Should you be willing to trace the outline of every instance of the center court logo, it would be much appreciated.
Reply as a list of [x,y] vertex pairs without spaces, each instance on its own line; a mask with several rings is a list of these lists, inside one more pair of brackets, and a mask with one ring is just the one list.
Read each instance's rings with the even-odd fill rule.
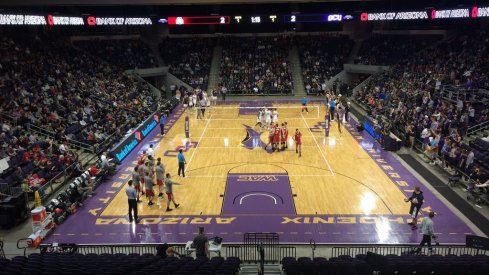
[[277,177],[273,175],[240,175],[237,180],[238,182],[242,181],[243,182],[274,182],[278,181],[278,177]]
[[[245,139],[241,142],[241,146],[242,146],[250,150],[252,150],[255,148],[264,148],[266,144],[266,143],[261,140],[261,133],[257,132],[250,126],[242,124],[245,126],[246,130],[246,135]],[[268,154],[269,153],[273,152],[267,150]]]

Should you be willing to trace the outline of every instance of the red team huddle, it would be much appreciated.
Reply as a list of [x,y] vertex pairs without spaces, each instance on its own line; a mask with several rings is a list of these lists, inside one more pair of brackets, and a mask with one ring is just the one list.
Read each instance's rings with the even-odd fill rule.
[[273,152],[274,151],[282,151],[288,148],[287,143],[288,134],[287,123],[286,122],[282,123],[282,127],[281,128],[277,122],[275,125],[271,123],[268,129],[269,133],[269,137],[268,142],[264,148],[266,150],[269,144],[270,146],[271,144]]
[[[279,127],[278,120],[278,113],[276,109],[272,110],[268,109],[265,107],[258,112],[257,119],[257,123],[255,126],[259,125],[262,129],[268,125],[268,142],[264,148],[266,150],[270,144],[273,151],[283,151],[288,148],[287,142],[289,133],[287,126],[287,122],[282,123]],[[301,157],[301,146],[302,142],[301,139],[302,135],[298,128],[295,130],[294,140],[296,144],[296,151]]]

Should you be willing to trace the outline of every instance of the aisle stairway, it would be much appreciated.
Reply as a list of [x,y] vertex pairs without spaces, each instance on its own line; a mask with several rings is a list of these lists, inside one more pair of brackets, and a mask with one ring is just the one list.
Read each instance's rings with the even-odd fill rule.
[[208,92],[212,90],[214,88],[216,88],[219,83],[220,66],[222,58],[222,47],[220,46],[215,46],[213,50],[213,54],[210,71],[209,76],[209,80],[207,90]]
[[293,94],[296,96],[305,96],[306,94],[303,81],[301,65],[299,53],[297,46],[294,45],[292,49],[289,52],[288,60],[289,62],[294,85]]
[[349,64],[353,64],[357,56],[363,42],[363,40],[356,39],[355,41],[354,39],[354,44],[351,51],[347,61],[346,63]]

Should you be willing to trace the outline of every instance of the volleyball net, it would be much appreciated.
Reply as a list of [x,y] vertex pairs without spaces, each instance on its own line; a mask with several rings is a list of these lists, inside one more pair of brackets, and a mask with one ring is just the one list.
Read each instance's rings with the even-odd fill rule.
[[259,107],[239,106],[211,106],[204,109],[195,108],[195,118],[201,118],[205,119],[210,118],[214,120],[219,119],[225,120],[230,119],[248,118],[252,117],[256,118],[261,110],[268,109],[272,114],[276,109],[279,120],[303,119],[302,115],[306,118],[310,118],[319,119],[319,115],[320,107],[325,107],[318,104],[314,105],[307,105],[307,111],[298,103],[297,106],[263,106]]

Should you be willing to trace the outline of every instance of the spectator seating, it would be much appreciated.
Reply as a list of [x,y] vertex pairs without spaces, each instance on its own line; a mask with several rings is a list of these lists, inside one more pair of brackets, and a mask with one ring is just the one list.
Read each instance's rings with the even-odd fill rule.
[[481,166],[487,170],[489,170],[489,142],[485,141],[481,138],[477,138],[473,141],[469,142],[469,145],[472,149],[474,153],[474,158],[476,163],[480,166]]
[[[489,204],[489,196],[485,188],[476,188],[475,183],[483,184],[489,176],[489,156],[487,143],[479,138],[469,142],[464,141],[467,132],[470,127],[487,121],[489,105],[483,98],[479,98],[477,90],[489,88],[486,64],[478,61],[487,59],[488,50],[483,42],[489,37],[485,31],[460,35],[449,41],[445,41],[433,49],[422,51],[407,59],[402,60],[389,71],[371,78],[365,89],[358,92],[355,98],[365,105],[370,115],[379,121],[385,121],[381,125],[381,132],[387,133],[391,130],[407,142],[406,129],[411,126],[414,130],[415,143],[420,145],[424,158],[433,165],[440,164],[450,175],[448,185],[466,182],[468,200],[474,201],[476,205]],[[449,93],[456,92],[457,96],[443,95],[445,85],[449,85]],[[473,163],[467,165],[468,155],[474,153]],[[475,173],[476,169],[480,170],[480,174]],[[433,144],[431,140],[439,141]]]
[[[88,197],[90,197],[95,194],[94,192],[99,185],[99,184],[103,182],[107,176],[114,172],[115,168],[103,167],[100,161],[95,162],[97,163],[93,163],[89,170],[85,171],[80,167],[81,171],[73,171],[73,180],[60,192],[56,198],[52,199],[45,205],[47,212],[52,213],[54,221],[57,225],[61,223],[72,214],[76,212],[79,207],[83,205],[83,201]],[[164,113],[168,115],[178,104],[178,100],[174,99],[169,100],[161,100],[159,106],[158,113],[163,114]]]
[[462,256],[450,255],[445,256],[435,255],[428,256],[422,255],[387,255],[381,265],[370,260],[367,255],[357,255],[354,257],[343,255],[344,256],[334,257],[329,259],[317,257],[313,259],[305,257],[299,258],[283,258],[282,262],[284,273],[288,275],[327,275],[331,274],[358,275],[369,275],[376,271],[380,271],[380,274],[427,274],[456,274],[479,275],[486,274],[489,269],[489,256],[485,255],[460,255]]
[[229,94],[288,94],[292,92],[293,84],[290,69],[290,65],[287,59],[292,43],[291,39],[284,37],[226,37],[221,42],[223,47],[222,58],[220,68],[220,82],[222,86],[226,87]]
[[120,69],[105,63],[101,63],[87,54],[76,49],[70,44],[47,38],[14,37],[4,36],[0,42],[0,54],[4,57],[3,65],[0,69],[0,108],[2,115],[7,116],[26,129],[30,126],[35,126],[55,136],[56,142],[66,139],[96,146],[109,137],[119,138],[130,129],[135,126],[155,110],[156,102],[151,95],[149,89],[145,83],[139,81],[133,76],[124,74]]
[[161,258],[152,254],[145,254],[141,255],[137,254],[103,254],[99,255],[95,254],[58,254],[47,253],[43,254],[32,254],[27,257],[17,256],[10,260],[0,259],[0,274],[6,274],[10,275],[25,274],[33,275],[42,274],[130,274],[138,275],[151,274],[161,274],[190,275],[194,274],[203,275],[234,275],[238,274],[240,263],[239,258],[229,257],[225,259],[221,257],[214,257],[210,259],[185,257],[179,258],[173,257]]
[[169,72],[173,74],[189,85],[193,88],[207,89],[208,80],[212,58],[213,51],[214,39],[208,38],[166,38],[159,46],[160,53],[169,69]]
[[353,43],[347,36],[341,35],[336,36],[324,35],[318,36],[295,36],[295,42],[298,46],[300,54],[303,79],[307,94],[324,94],[326,91],[326,82],[331,78],[343,70],[343,65],[347,60],[352,49]]
[[147,68],[156,67],[158,63],[151,50],[145,43],[138,39],[99,40],[77,40],[73,42],[75,46],[95,55],[101,59],[106,61],[122,69],[126,70],[138,68]]
[[404,59],[434,43],[436,41],[441,39],[443,37],[436,35],[395,35],[375,34],[363,42],[361,46],[357,57],[355,61],[356,64],[375,65],[390,65],[398,63],[400,60]]
[[63,171],[76,161],[77,155],[65,147],[63,152],[56,146],[52,140],[40,138],[34,133],[28,134],[23,128],[19,126],[13,128],[4,122],[0,136],[0,142],[2,145],[0,152],[3,158],[8,158],[8,168],[0,173],[0,183],[7,183],[10,187],[22,186],[24,191],[35,191],[50,180],[59,173]]
[[[430,143],[430,137],[440,141],[434,149],[436,159],[439,155],[442,160],[445,158],[441,151],[444,147],[446,138],[449,143],[445,148],[449,157],[448,167],[456,170],[466,155],[460,146],[469,127],[487,120],[488,104],[471,96],[470,90],[485,89],[489,88],[489,79],[487,73],[488,50],[484,41],[489,38],[488,34],[484,32],[461,34],[461,35],[437,45],[433,48],[422,51],[401,60],[390,70],[371,78],[368,84],[356,94],[356,99],[366,106],[370,115],[380,121],[385,119],[389,128],[385,132],[393,131],[396,135],[405,137],[405,125],[411,125],[414,130],[414,136],[420,139],[422,132],[427,129],[421,140],[423,151]],[[459,97],[455,103],[441,96],[441,91],[444,85],[449,85],[462,89]],[[485,155],[475,153],[475,161],[479,163],[485,163]],[[435,164],[435,159],[431,158],[432,164]]]

